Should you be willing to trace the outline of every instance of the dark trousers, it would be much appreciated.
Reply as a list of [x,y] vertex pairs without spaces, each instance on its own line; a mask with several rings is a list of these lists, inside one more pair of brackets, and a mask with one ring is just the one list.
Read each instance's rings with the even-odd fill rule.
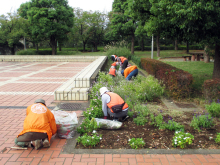
[[128,60],[126,60],[123,62],[122,69],[123,71],[126,67],[127,69],[128,64]]
[[39,139],[44,139],[48,138],[47,133],[32,132],[28,132],[24,134],[19,136],[17,139],[18,142],[28,142],[33,141]]

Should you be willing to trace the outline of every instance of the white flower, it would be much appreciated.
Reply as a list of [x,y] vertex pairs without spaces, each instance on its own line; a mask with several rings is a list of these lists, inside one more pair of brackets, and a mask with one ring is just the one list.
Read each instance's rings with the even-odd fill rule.
[[127,140],[130,141],[132,139]]
[[96,133],[96,129],[95,131],[94,129],[92,133]]
[[87,140],[88,142],[90,141],[88,140]]
[[94,139],[94,137],[91,138]]
[[102,139],[100,136],[100,141]]

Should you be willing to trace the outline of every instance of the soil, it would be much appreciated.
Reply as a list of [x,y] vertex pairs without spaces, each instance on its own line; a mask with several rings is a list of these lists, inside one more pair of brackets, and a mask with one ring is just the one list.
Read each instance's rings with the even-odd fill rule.
[[[156,127],[152,125],[148,122],[143,126],[138,126],[133,122],[133,118],[130,118],[125,121],[120,129],[116,130],[108,130],[98,129],[97,132],[98,134],[102,134],[102,139],[99,144],[94,147],[85,147],[81,144],[77,144],[75,148],[78,149],[131,149],[127,141],[132,138],[142,138],[146,143],[144,147],[146,149],[176,149],[172,145],[172,140],[174,136],[175,131],[171,131],[166,129],[160,130]],[[173,120],[185,126],[185,132],[191,133],[194,137],[193,143],[184,149],[220,149],[220,144],[215,143],[215,140],[217,133],[220,133],[220,119],[215,118],[215,125],[210,128],[202,128],[201,131],[197,131],[192,127],[190,127],[190,123],[193,117],[194,112],[183,112],[173,118]],[[163,114],[165,121],[169,118],[170,114]],[[162,104],[157,102],[155,105]],[[165,108],[163,104],[163,108]]]

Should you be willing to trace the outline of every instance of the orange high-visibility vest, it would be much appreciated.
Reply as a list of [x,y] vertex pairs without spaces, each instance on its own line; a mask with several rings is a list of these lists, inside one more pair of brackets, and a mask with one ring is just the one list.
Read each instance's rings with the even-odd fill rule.
[[121,59],[122,65],[126,59],[127,60],[128,59],[122,56],[118,58],[120,58]]
[[137,66],[133,65],[134,66],[127,67],[124,71],[124,77],[126,78],[133,70],[137,69]]
[[115,62],[110,65],[112,66],[116,66],[116,63],[118,62]]
[[26,113],[26,117],[24,121],[23,130],[17,137],[24,134],[24,133],[31,132],[47,133],[48,137],[49,142],[50,141],[53,134],[54,135],[57,131],[57,129],[55,119],[53,114],[45,105],[40,103],[36,103],[27,107]]
[[116,73],[116,69],[110,68],[109,74],[115,76],[117,75],[114,73]]
[[[114,113],[112,109],[112,105],[113,106],[120,104],[123,104],[124,102],[124,101],[118,94],[111,92],[106,92],[106,95],[107,93],[110,97],[110,101],[111,102],[107,103],[107,105],[110,109],[112,113]],[[126,103],[125,103],[122,109],[123,110],[127,108],[128,108],[128,104]]]

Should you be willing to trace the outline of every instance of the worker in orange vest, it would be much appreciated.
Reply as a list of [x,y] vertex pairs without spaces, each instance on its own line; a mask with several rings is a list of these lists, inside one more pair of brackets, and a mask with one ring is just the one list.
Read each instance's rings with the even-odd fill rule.
[[122,69],[123,71],[126,67],[127,69],[128,63],[128,59],[122,56],[120,57],[116,57],[116,62],[118,62],[122,64]]
[[26,113],[26,117],[24,121],[23,130],[17,137],[15,141],[16,144],[22,147],[33,147],[36,149],[38,149],[42,147],[49,147],[51,138],[55,133],[56,135],[57,129],[55,119],[53,113],[46,107],[45,100],[41,99],[37,99],[34,104],[27,107]]
[[130,116],[127,116],[128,109],[128,105],[118,94],[111,92],[106,88],[108,87],[104,87],[100,88],[100,93],[102,101],[102,110],[104,114],[104,119],[107,119],[108,113],[112,118],[113,116],[113,120],[118,120],[125,121]]
[[125,80],[129,80],[134,76],[135,78],[138,74],[138,71],[137,66],[133,65],[134,66],[130,66],[126,68],[126,69],[121,71],[121,74],[127,79]]
[[114,66],[111,66],[109,70],[109,73],[108,74],[112,75],[114,78],[116,75],[116,70]]
[[117,55],[111,55],[111,57],[112,61],[116,61]]

